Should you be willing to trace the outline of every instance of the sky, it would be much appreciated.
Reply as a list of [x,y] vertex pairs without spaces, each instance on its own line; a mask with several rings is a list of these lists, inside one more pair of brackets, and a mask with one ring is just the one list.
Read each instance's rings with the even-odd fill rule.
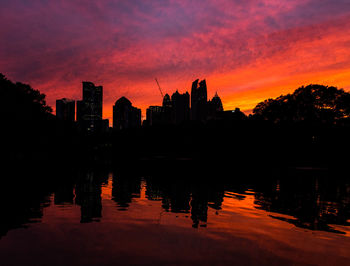
[[104,87],[104,118],[112,119],[112,106],[119,97],[125,96],[137,107],[141,108],[144,116],[148,105],[161,105],[162,99],[155,81],[156,77],[165,93],[190,91],[192,81],[196,79],[206,79],[210,99],[217,91],[226,110],[237,108],[249,113],[259,101],[292,92],[300,86],[315,83],[335,86],[350,91],[350,0],[130,0],[101,0],[97,1],[81,0],[0,0],[0,71],[11,80],[26,83],[46,94],[48,104],[55,108],[55,100],[63,97],[79,100],[82,95],[82,81],[90,81]]

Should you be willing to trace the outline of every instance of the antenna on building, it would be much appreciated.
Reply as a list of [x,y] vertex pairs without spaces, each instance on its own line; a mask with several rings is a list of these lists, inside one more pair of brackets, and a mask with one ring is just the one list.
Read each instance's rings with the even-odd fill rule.
[[156,77],[155,79],[157,84],[162,97],[163,99],[164,97],[164,96],[158,81]]

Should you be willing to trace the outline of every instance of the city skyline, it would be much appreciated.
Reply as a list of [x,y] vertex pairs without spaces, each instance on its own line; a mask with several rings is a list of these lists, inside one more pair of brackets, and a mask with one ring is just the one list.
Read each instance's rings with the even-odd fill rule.
[[[108,125],[112,125],[113,129],[118,129],[137,128],[142,126],[163,125],[170,124],[179,125],[187,121],[199,121],[204,122],[219,118],[224,110],[221,99],[216,91],[212,99],[208,98],[206,80],[201,80],[197,79],[192,82],[190,93],[187,91],[182,94],[177,90],[170,95],[166,92],[165,96],[159,86],[159,90],[162,97],[162,104],[148,106],[146,113],[142,117],[142,110],[132,105],[131,101],[124,96],[116,100],[113,106],[113,113],[112,122],[107,119],[103,118],[103,86],[96,86],[93,82],[87,81],[82,81],[82,100],[75,100],[66,98],[56,99],[55,114],[59,120],[70,122],[77,122],[79,127],[89,131],[102,130],[107,130]],[[235,110],[241,111],[236,106]],[[234,112],[232,109],[226,112]]]
[[164,92],[169,93],[177,90],[181,93],[189,90],[190,82],[198,77],[208,79],[208,96],[212,97],[217,91],[223,99],[224,109],[233,109],[237,106],[247,112],[264,99],[292,92],[295,88],[312,83],[331,85],[350,91],[350,55],[347,48],[350,40],[350,9],[347,1],[291,1],[284,3],[277,1],[221,1],[181,2],[154,1],[148,4],[138,0],[128,3],[117,1],[101,1],[82,5],[71,1],[51,2],[4,1],[0,13],[0,31],[4,40],[0,45],[0,67],[3,73],[12,80],[28,83],[46,94],[49,106],[54,106],[56,99],[65,97],[79,100],[81,79],[105,86],[104,102],[106,107],[102,116],[112,119],[112,106],[116,98],[125,96],[142,109],[143,115],[148,106],[157,104],[162,100],[153,78],[157,77]]
[[3,172],[0,189],[1,222],[0,227],[0,265],[75,265],[182,265],[350,265],[350,172],[349,168],[350,132],[350,0],[101,0],[97,1],[75,0],[0,0],[0,91],[1,99]]

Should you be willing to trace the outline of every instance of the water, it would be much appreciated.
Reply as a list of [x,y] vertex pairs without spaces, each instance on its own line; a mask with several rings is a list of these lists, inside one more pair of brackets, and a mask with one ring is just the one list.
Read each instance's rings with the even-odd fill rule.
[[[0,265],[192,265],[282,265],[350,265],[350,182],[345,178],[336,178],[328,173],[311,169],[302,169],[267,175],[260,179],[243,178],[244,181],[201,178],[175,177],[171,173],[152,176],[135,174],[131,175],[114,171],[81,170],[67,174],[46,172],[36,183],[20,180],[3,189],[1,204],[2,210],[0,248]],[[57,176],[49,182],[45,180],[49,175]]]

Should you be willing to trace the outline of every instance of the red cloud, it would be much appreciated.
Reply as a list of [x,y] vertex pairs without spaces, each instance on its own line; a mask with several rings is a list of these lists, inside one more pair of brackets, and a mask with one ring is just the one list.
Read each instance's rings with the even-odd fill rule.
[[149,4],[142,1],[100,1],[88,4],[84,1],[32,2],[14,0],[4,2],[0,14],[0,32],[2,39],[0,46],[0,70],[11,79],[28,83],[47,94],[49,104],[54,105],[56,98],[67,97],[79,99],[81,95],[81,80],[88,80],[104,86],[104,116],[111,118],[113,102],[123,94],[144,111],[148,105],[160,104],[161,100],[154,78],[158,78],[164,90],[168,92],[189,90],[191,82],[196,78],[207,78],[210,96],[217,90],[226,108],[240,107],[245,110],[252,109],[257,102],[269,97],[274,97],[293,90],[300,85],[308,83],[322,83],[350,89],[349,69],[350,65],[350,11],[346,2],[326,0],[321,3],[315,0],[282,2],[269,0],[231,1],[225,0],[193,2],[189,1],[153,1]]

